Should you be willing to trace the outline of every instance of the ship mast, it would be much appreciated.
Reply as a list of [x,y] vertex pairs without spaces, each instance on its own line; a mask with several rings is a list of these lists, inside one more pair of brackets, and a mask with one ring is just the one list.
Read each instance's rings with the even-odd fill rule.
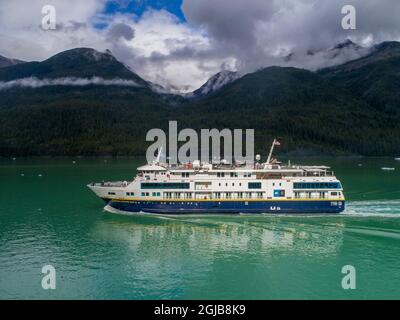
[[274,139],[271,147],[270,150],[267,160],[266,164],[270,164],[271,159],[273,151],[277,141],[275,140],[277,139]]
[[163,147],[162,145],[158,151],[157,158],[156,157],[155,161],[152,162],[155,164],[159,164],[160,162],[160,160],[162,152]]

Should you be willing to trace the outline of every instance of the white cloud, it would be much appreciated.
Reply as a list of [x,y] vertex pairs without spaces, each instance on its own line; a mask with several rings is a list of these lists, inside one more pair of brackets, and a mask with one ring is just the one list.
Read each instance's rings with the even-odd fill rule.
[[[268,1],[260,0],[234,0],[224,1],[202,0],[184,0],[183,9],[188,21],[192,25],[206,29],[213,46],[221,51],[232,53],[238,60],[239,67],[242,71],[253,71],[258,68],[273,65],[292,65],[315,69],[334,63],[342,62],[357,55],[352,55],[348,52],[333,60],[328,59],[330,54],[317,54],[311,57],[307,55],[307,50],[327,50],[348,37],[359,43],[374,43],[385,40],[397,40],[400,36],[400,2],[396,0],[333,0],[272,0]],[[345,30],[340,26],[343,16],[341,12],[343,5],[354,4],[357,14],[357,30]],[[291,58],[289,64],[281,58],[291,53],[295,53]]]
[[[7,0],[0,3],[0,54],[10,57],[28,61],[35,60],[41,61],[58,52],[77,47],[89,47],[103,51],[109,48],[114,55],[145,79],[162,85],[170,89],[180,91],[186,91],[195,89],[205,82],[209,77],[220,70],[222,64],[226,64],[230,59],[222,56],[214,58],[209,54],[211,48],[207,37],[198,29],[194,29],[181,22],[173,15],[164,10],[159,11],[149,10],[140,19],[132,14],[103,15],[101,11],[104,1],[90,0],[86,1],[74,0],[69,2],[62,0],[55,1],[25,0],[23,5],[16,1]],[[53,4],[57,11],[57,30],[43,30],[40,26],[42,17],[41,8],[45,3]],[[93,27],[93,22],[103,22],[109,26],[105,29],[100,29]],[[19,11],[26,4],[24,12]]]
[[[354,58],[363,52],[346,50],[337,55],[326,50],[349,37],[359,43],[369,45],[380,41],[400,39],[400,1],[396,0],[344,0],[267,0],[184,0],[182,8],[188,22],[183,22],[168,12],[151,10],[139,18],[132,13],[106,15],[101,13],[107,0],[0,0],[0,54],[24,60],[43,60],[61,51],[77,47],[90,47],[103,51],[109,48],[115,56],[144,78],[172,89],[187,91],[198,88],[211,76],[222,69],[238,69],[242,73],[253,71],[258,68],[273,65],[291,65],[313,69]],[[358,30],[350,31],[341,29],[341,7],[346,4],[353,4],[357,10]],[[54,5],[57,10],[58,30],[43,31],[40,26],[42,18],[41,9],[44,4]],[[102,29],[93,27],[96,22],[106,23],[109,27]],[[112,0],[126,7],[128,0]],[[315,51],[313,56],[306,54],[310,50]],[[282,58],[291,54],[289,61]]]
[[[20,0],[16,1],[8,0],[2,0],[0,3],[0,52],[5,55],[25,60],[42,60],[47,58],[51,55],[67,49],[82,45],[95,46],[102,41],[102,36],[95,30],[90,25],[91,20],[100,12],[104,4],[104,0],[31,0]],[[57,30],[43,30],[41,26],[43,16],[42,11],[43,5],[52,5],[56,8]]]
[[58,22],[63,23],[70,21],[74,21],[86,23],[96,15],[103,8],[106,1],[104,0],[67,0],[69,1],[61,0],[2,0],[0,3],[0,19],[2,27],[6,26],[9,30],[14,29],[29,29],[40,25],[43,17],[42,12],[42,8],[47,5],[53,5],[56,9]]
[[156,11],[152,10],[147,12],[137,21],[130,24],[135,31],[135,36],[132,40],[117,44],[112,50],[115,55],[133,68],[138,73],[149,80],[170,88],[178,88],[185,91],[194,89],[198,87],[212,75],[220,70],[222,64],[228,62],[230,57],[222,56],[219,57],[212,53],[212,49],[209,39],[200,30],[191,28],[186,24],[179,22],[176,17],[165,11]]

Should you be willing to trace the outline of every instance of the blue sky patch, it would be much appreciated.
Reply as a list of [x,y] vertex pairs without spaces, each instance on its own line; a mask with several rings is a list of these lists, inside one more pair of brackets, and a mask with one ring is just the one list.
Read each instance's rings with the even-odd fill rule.
[[163,9],[173,14],[178,17],[180,21],[185,21],[184,15],[181,9],[182,1],[184,0],[109,0],[106,5],[105,10],[105,14],[126,13],[133,13],[140,17],[146,10],[151,9],[159,10]]

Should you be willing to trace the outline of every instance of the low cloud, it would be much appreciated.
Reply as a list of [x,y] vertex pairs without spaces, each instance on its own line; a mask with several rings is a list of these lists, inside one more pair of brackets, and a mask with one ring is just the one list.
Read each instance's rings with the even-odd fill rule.
[[91,85],[110,86],[120,86],[137,87],[141,86],[134,81],[122,79],[105,79],[97,77],[89,78],[77,78],[71,77],[51,79],[40,79],[33,77],[29,78],[25,78],[11,81],[3,82],[0,81],[0,90],[6,90],[11,89],[16,87],[21,88],[39,88],[49,86],[87,86]]

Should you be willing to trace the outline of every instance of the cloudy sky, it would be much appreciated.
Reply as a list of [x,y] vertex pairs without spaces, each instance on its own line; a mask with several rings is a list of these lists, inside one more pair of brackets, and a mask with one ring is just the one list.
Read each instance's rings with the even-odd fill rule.
[[[356,57],[361,52],[352,50],[341,52],[339,56],[328,50],[348,37],[364,47],[386,40],[400,40],[400,0],[394,0],[0,0],[0,55],[25,60],[43,60],[58,52],[75,47],[91,47],[101,51],[108,49],[119,59],[144,78],[167,87],[182,91],[188,91],[197,88],[211,76],[221,70],[238,70],[241,74],[272,65],[287,65],[315,69]],[[57,29],[45,31],[41,27],[43,5],[54,5],[57,15]],[[342,7],[350,4],[356,8],[357,30],[344,30],[341,25],[343,16]]]

